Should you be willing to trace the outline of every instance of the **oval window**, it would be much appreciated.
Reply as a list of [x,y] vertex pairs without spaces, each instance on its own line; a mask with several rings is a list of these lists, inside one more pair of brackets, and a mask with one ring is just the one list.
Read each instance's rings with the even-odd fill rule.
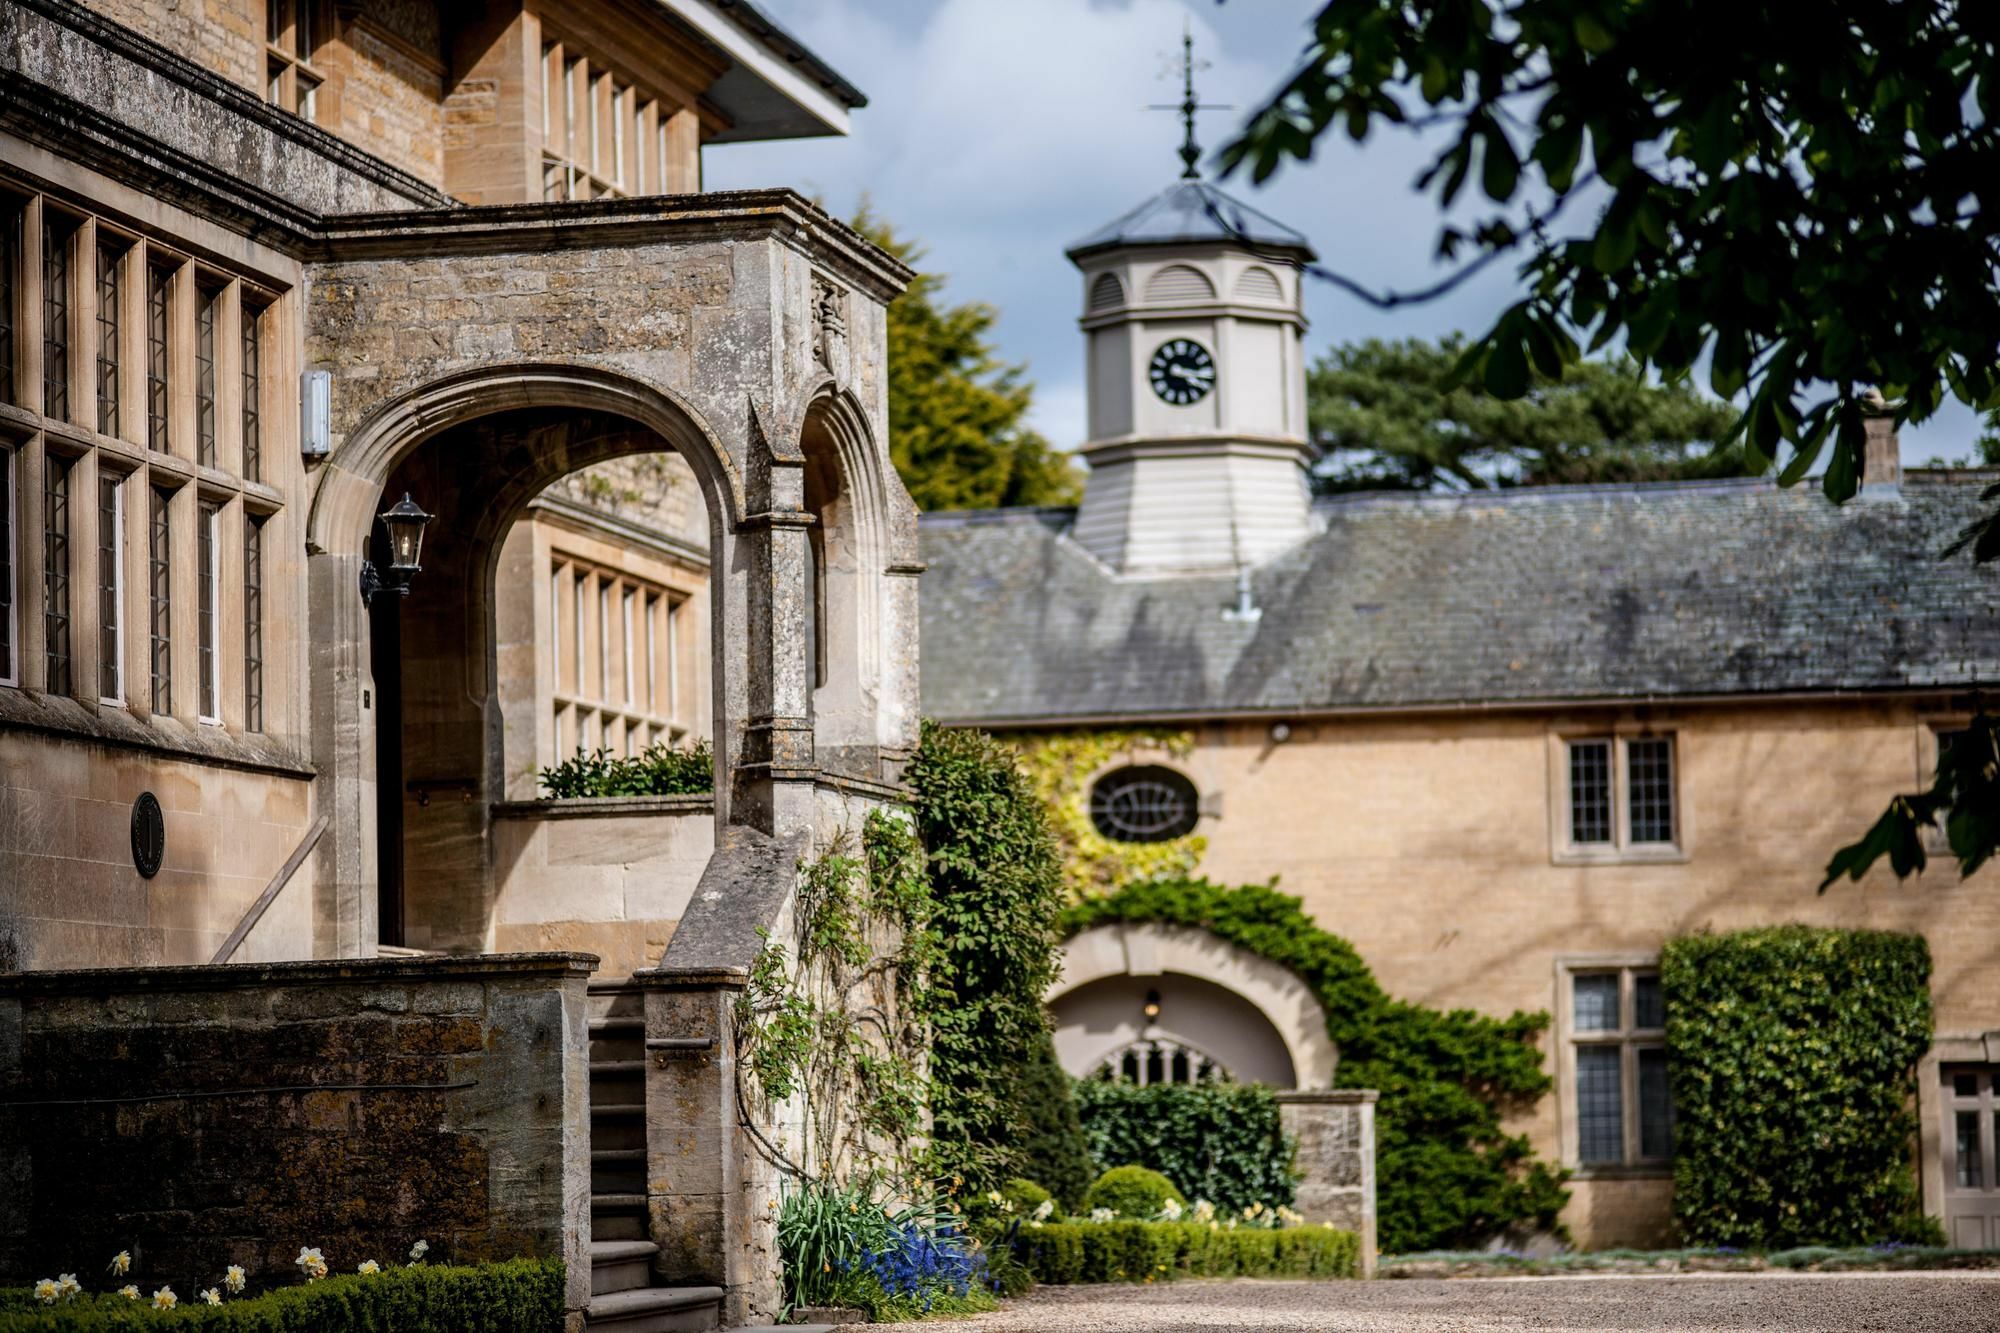
[[1197,791],[1192,782],[1180,772],[1160,766],[1135,766],[1113,771],[1100,778],[1091,790],[1090,811],[1093,824],[1106,838],[1127,842],[1161,842],[1184,836],[1194,830],[1199,816]]

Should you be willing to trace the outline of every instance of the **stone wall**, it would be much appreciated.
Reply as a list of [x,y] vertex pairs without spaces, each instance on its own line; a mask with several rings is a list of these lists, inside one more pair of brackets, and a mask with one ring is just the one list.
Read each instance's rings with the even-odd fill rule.
[[1343,1089],[1326,1091],[1277,1093],[1282,1127],[1297,1143],[1295,1165],[1299,1178],[1295,1207],[1313,1224],[1328,1222],[1357,1234],[1360,1243],[1361,1277],[1374,1277],[1377,1263],[1376,1155],[1375,1104],[1379,1093],[1373,1090]]
[[141,1286],[169,1282],[185,1294],[216,1283],[227,1264],[242,1264],[257,1287],[294,1280],[297,1249],[317,1245],[337,1272],[371,1258],[391,1264],[423,1237],[435,1262],[559,1255],[569,1261],[571,1308],[588,1302],[589,1113],[586,978],[596,960],[587,954],[541,954],[22,974],[0,977],[0,1283],[63,1271],[93,1272],[119,1249],[130,1249]]
[[[165,754],[137,745],[109,745],[6,726],[0,719],[0,970],[205,964],[293,851],[311,823],[310,772],[292,761],[290,773]],[[238,952],[242,961],[299,958],[313,953],[312,866],[308,861]],[[133,803],[149,791],[161,805],[165,834],[162,868],[149,880],[135,868],[131,839]],[[246,761],[283,762],[280,748],[245,746]],[[116,708],[101,711],[149,739],[147,729]]]
[[605,975],[622,976],[659,962],[707,864],[715,840],[712,797],[695,795],[521,802],[495,806],[492,830],[497,894],[492,911],[492,946],[497,949],[583,949],[598,954]]

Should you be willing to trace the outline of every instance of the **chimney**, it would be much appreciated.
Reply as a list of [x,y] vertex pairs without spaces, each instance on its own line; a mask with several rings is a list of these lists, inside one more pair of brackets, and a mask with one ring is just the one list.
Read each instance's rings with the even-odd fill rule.
[[1899,497],[1902,474],[1899,439],[1893,411],[1878,389],[1871,389],[1863,396],[1865,442],[1860,494],[1863,499],[1891,499]]

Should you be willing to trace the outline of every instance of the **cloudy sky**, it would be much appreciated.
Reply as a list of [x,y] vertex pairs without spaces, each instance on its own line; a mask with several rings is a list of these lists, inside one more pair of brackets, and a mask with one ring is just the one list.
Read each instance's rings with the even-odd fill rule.
[[[718,147],[705,154],[705,186],[714,189],[787,184],[818,197],[846,217],[863,201],[928,248],[923,267],[947,275],[949,299],[986,301],[1001,311],[996,334],[1004,356],[1027,364],[1037,387],[1034,424],[1062,448],[1075,446],[1084,425],[1080,288],[1064,247],[1161,190],[1178,175],[1179,118],[1146,107],[1179,100],[1177,56],[1184,21],[1192,24],[1198,56],[1211,63],[1198,77],[1202,99],[1238,108],[1202,116],[1204,146],[1218,145],[1243,114],[1282,81],[1304,43],[1309,0],[835,0],[760,0],[764,9],[870,96],[848,138]],[[1422,286],[1442,273],[1429,262],[1438,224],[1433,204],[1410,187],[1425,158],[1424,147],[1399,134],[1356,147],[1343,137],[1326,139],[1313,162],[1289,169],[1261,191],[1234,180],[1226,188],[1310,236],[1324,263],[1379,290]],[[1369,336],[1428,336],[1483,329],[1513,296],[1513,275],[1500,264],[1436,303],[1385,313],[1321,283],[1308,286],[1309,350]],[[1960,409],[1903,434],[1906,461],[1968,454],[1977,424]]]

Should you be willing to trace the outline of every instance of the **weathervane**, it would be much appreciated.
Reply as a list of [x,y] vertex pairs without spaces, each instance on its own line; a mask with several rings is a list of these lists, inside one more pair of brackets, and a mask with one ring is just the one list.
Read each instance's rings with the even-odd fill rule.
[[1195,134],[1195,117],[1199,110],[1231,110],[1227,105],[1198,103],[1193,79],[1196,69],[1210,69],[1210,61],[1197,61],[1193,55],[1191,25],[1184,17],[1183,51],[1180,63],[1184,82],[1184,98],[1179,104],[1153,105],[1148,109],[1180,112],[1184,122],[1184,142],[1179,152],[1184,164],[1182,179],[1200,179],[1197,166],[1201,153]]

